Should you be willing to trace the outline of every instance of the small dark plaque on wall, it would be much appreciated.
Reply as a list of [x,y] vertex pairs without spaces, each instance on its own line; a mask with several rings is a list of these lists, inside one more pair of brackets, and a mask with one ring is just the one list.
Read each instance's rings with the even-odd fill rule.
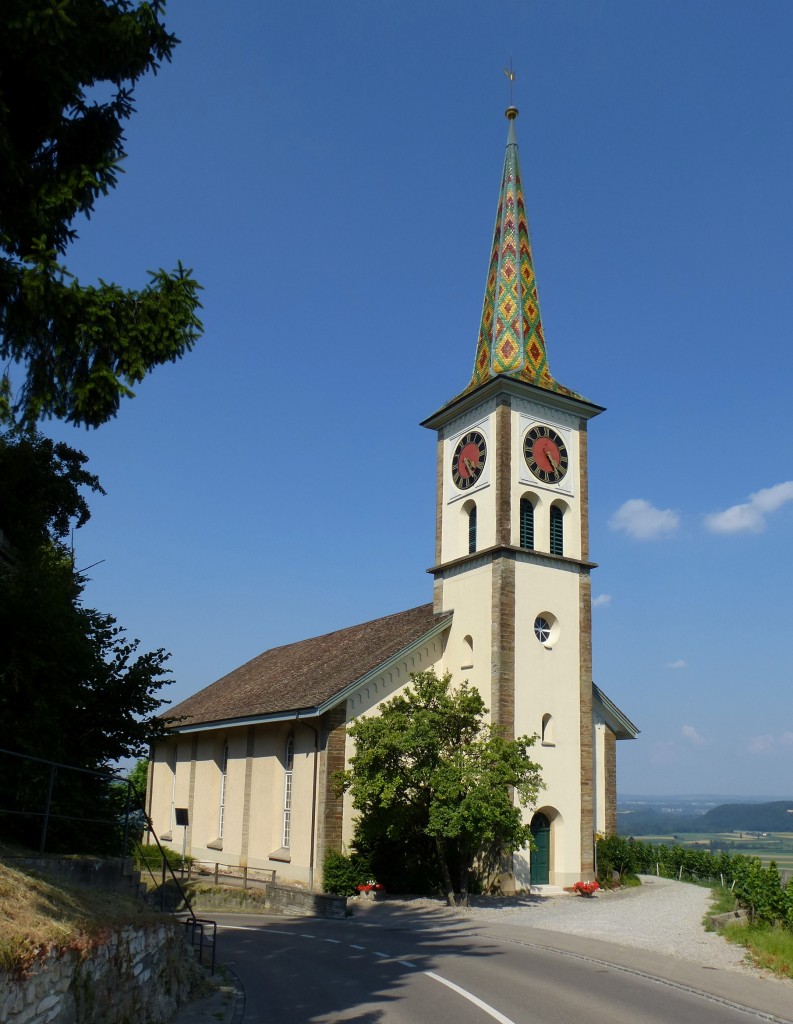
[[177,826],[186,827],[189,825],[189,817],[187,808],[174,808],[175,816],[175,822]]

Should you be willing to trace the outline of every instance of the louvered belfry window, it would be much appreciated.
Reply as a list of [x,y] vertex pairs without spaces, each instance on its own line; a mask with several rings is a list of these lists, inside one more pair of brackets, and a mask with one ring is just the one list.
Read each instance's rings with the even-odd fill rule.
[[557,506],[552,506],[550,512],[550,553],[556,555],[563,555],[564,551],[563,534],[563,511]]
[[468,549],[469,553],[475,553],[477,549],[477,509],[474,504],[469,511],[468,516]]
[[534,507],[532,503],[529,499],[525,498],[520,500],[520,547],[527,550],[534,550]]

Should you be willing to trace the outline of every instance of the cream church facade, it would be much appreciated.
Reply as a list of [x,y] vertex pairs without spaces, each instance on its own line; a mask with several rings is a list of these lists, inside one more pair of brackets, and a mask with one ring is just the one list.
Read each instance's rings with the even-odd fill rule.
[[515,135],[516,108],[508,110],[509,132],[473,376],[466,390],[422,423],[437,434],[436,544],[432,603],[346,629],[265,652],[172,709],[170,733],[152,749],[148,809],[159,837],[199,859],[277,871],[279,879],[319,888],[325,851],[344,849],[352,838],[353,816],[348,797],[338,796],[332,778],[352,754],[346,728],[355,717],[370,714],[410,682],[410,674],[431,668],[478,686],[494,720],[508,737],[537,733],[533,757],[540,764],[545,785],[538,806],[527,811],[537,849],[514,853],[511,880],[519,890],[539,885],[565,885],[594,876],[594,833],[616,831],[616,740],[635,738],[637,729],[593,682],[587,464],[587,422],[603,410],[557,382],[550,373],[539,308]]

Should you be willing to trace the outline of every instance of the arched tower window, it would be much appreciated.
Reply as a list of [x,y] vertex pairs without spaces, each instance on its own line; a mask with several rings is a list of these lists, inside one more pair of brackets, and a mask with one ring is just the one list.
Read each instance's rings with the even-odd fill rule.
[[468,511],[468,554],[476,553],[477,547],[477,508],[475,504],[472,504]]
[[221,772],[218,821],[218,839],[223,839],[224,817],[228,761],[228,745],[226,742],[223,748],[220,765]]
[[291,827],[292,791],[294,756],[294,735],[290,733],[286,743],[284,759],[284,788],[283,811],[282,844],[283,849],[290,849]]
[[534,506],[531,500],[523,497],[520,501],[520,547],[529,550],[534,550]]
[[554,745],[553,724],[553,719],[551,714],[547,713],[542,716],[541,737],[541,743],[544,745]]
[[556,555],[563,555],[564,551],[563,530],[563,511],[558,505],[552,505],[550,511],[550,553]]

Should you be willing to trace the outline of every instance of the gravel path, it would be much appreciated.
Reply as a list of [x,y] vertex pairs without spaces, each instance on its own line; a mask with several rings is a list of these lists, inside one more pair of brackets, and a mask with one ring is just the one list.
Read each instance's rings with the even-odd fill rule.
[[710,890],[695,885],[651,876],[642,876],[642,886],[611,892],[599,892],[590,899],[568,894],[546,898],[524,897],[490,899],[486,897],[473,897],[467,910],[453,910],[436,901],[426,900],[408,901],[418,909],[434,909],[446,915],[466,915],[469,919],[537,928],[601,939],[618,944],[650,950],[711,968],[737,971],[759,977],[768,977],[767,973],[747,965],[745,948],[729,943],[718,934],[704,931],[702,921],[710,906]]

